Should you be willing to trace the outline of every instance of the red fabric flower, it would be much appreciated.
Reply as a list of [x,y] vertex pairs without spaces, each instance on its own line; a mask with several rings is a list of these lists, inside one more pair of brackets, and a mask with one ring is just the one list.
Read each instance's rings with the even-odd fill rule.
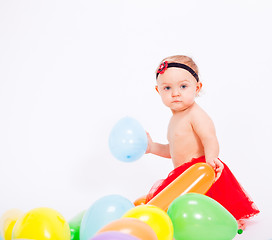
[[157,71],[158,74],[163,74],[167,68],[168,66],[168,62],[166,61],[162,63],[159,67]]

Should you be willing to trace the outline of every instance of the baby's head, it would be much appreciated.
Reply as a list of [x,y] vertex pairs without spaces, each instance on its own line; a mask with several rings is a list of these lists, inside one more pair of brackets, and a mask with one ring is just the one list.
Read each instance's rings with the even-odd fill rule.
[[196,97],[202,88],[202,84],[199,80],[198,73],[198,68],[194,61],[190,57],[182,55],[176,55],[174,56],[168,57],[162,60],[156,71],[157,86],[156,87],[157,92],[159,93],[163,101],[166,106],[170,107],[173,112],[178,111],[184,110],[193,105],[195,97]]

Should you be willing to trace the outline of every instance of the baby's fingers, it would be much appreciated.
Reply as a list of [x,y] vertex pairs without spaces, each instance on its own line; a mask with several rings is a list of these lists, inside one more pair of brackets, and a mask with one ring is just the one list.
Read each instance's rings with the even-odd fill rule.
[[217,181],[221,175],[224,168],[224,167],[223,163],[219,160],[217,161],[216,162],[216,167],[215,171],[216,175],[215,177],[215,181]]
[[218,159],[215,161],[216,168],[217,170],[222,171],[224,167],[223,163]]
[[145,153],[147,154],[151,152],[151,149],[152,139],[149,133],[146,131],[147,138],[148,142],[147,148]]

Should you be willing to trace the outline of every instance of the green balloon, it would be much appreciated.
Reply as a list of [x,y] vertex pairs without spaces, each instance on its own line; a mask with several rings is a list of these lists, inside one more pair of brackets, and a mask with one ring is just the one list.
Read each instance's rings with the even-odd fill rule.
[[177,198],[171,203],[169,207],[167,212],[172,221],[174,229],[174,236],[175,240],[232,240],[237,233],[238,227],[236,219],[220,204],[216,201],[211,198],[201,194],[193,193],[188,193]]
[[68,222],[69,224],[71,235],[71,240],[80,240],[80,227],[82,219],[86,211],[86,210],[78,214],[74,217]]

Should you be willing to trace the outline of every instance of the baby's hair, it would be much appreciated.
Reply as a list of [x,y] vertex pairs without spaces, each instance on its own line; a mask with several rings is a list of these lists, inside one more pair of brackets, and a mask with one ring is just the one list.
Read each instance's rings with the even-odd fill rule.
[[173,55],[175,56],[170,56],[163,59],[160,63],[156,70],[156,74],[161,64],[166,61],[169,63],[173,63],[174,62],[184,64],[188,66],[194,70],[197,75],[199,74],[198,68],[196,64],[193,60],[193,59],[187,56],[183,55]]

